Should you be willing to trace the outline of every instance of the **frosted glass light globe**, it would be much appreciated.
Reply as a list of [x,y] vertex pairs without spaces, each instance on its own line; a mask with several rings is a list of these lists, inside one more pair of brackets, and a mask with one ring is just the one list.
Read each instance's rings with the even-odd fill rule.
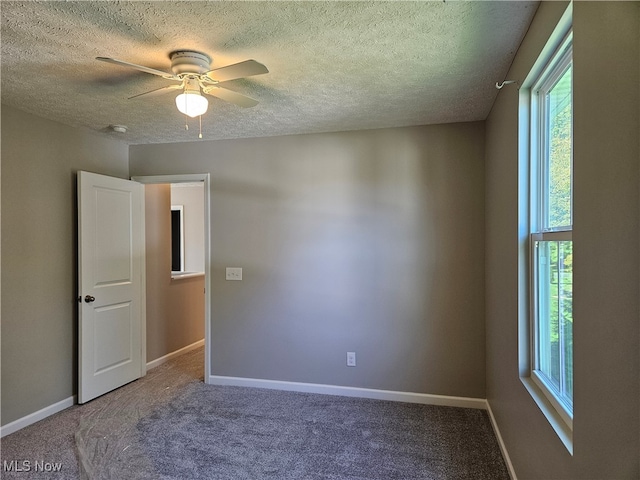
[[208,100],[198,92],[194,91],[187,91],[181,94],[176,97],[176,106],[180,112],[190,117],[195,117],[205,114],[208,108]]

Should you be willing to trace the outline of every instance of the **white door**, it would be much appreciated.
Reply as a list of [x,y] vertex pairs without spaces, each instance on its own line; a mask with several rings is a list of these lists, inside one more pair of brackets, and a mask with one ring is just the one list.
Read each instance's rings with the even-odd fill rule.
[[78,172],[78,202],[79,340],[79,373],[78,402],[83,403],[143,376],[146,372],[144,336],[145,317],[144,290],[144,191],[141,183],[85,172]]

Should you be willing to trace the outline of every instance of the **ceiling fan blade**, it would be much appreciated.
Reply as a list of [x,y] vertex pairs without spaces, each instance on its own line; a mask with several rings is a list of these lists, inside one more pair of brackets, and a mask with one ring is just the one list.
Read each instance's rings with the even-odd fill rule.
[[221,82],[250,76],[264,74],[269,72],[266,66],[254,60],[247,60],[242,62],[211,70],[204,74],[209,78],[217,82]]
[[154,96],[160,94],[167,93],[172,90],[179,90],[183,88],[181,84],[175,84],[177,85],[172,85],[156,89],[146,92],[129,97],[127,98],[129,99],[138,98],[136,97],[145,96]]
[[177,77],[170,73],[139,65],[107,57],[96,57],[96,61],[97,60],[118,65],[125,67],[133,68],[143,72],[151,74],[160,76],[164,78],[171,79],[177,79]]
[[218,98],[230,103],[237,105],[244,108],[255,106],[259,103],[257,100],[231,90],[215,86],[207,86],[203,88],[204,93]]

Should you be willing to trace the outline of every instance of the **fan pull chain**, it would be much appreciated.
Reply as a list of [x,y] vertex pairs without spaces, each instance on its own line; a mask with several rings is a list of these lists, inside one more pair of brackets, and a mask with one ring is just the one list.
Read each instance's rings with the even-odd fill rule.
[[185,116],[185,130],[189,131],[188,130],[188,118],[186,114]]
[[199,134],[199,139],[202,139],[202,117],[200,114],[199,119],[199,125],[200,129]]

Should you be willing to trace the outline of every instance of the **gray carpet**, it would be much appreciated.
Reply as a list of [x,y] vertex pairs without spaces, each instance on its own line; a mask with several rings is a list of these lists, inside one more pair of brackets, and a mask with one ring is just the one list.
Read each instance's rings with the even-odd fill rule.
[[480,410],[443,407],[237,387],[206,386],[194,372],[202,356],[202,351],[189,354],[153,370],[144,378],[84,406],[77,406],[2,439],[2,460],[64,462],[60,472],[3,472],[2,478],[191,479],[265,480],[342,479],[360,480],[425,479],[509,479],[486,412]]
[[175,401],[141,420],[138,424],[139,432],[156,472],[161,472],[169,478],[179,478],[186,472],[193,472],[188,478],[217,479],[351,479],[355,480],[428,479],[496,479],[508,477],[486,413],[479,410],[430,406],[372,400],[233,387],[213,387],[193,384]]

